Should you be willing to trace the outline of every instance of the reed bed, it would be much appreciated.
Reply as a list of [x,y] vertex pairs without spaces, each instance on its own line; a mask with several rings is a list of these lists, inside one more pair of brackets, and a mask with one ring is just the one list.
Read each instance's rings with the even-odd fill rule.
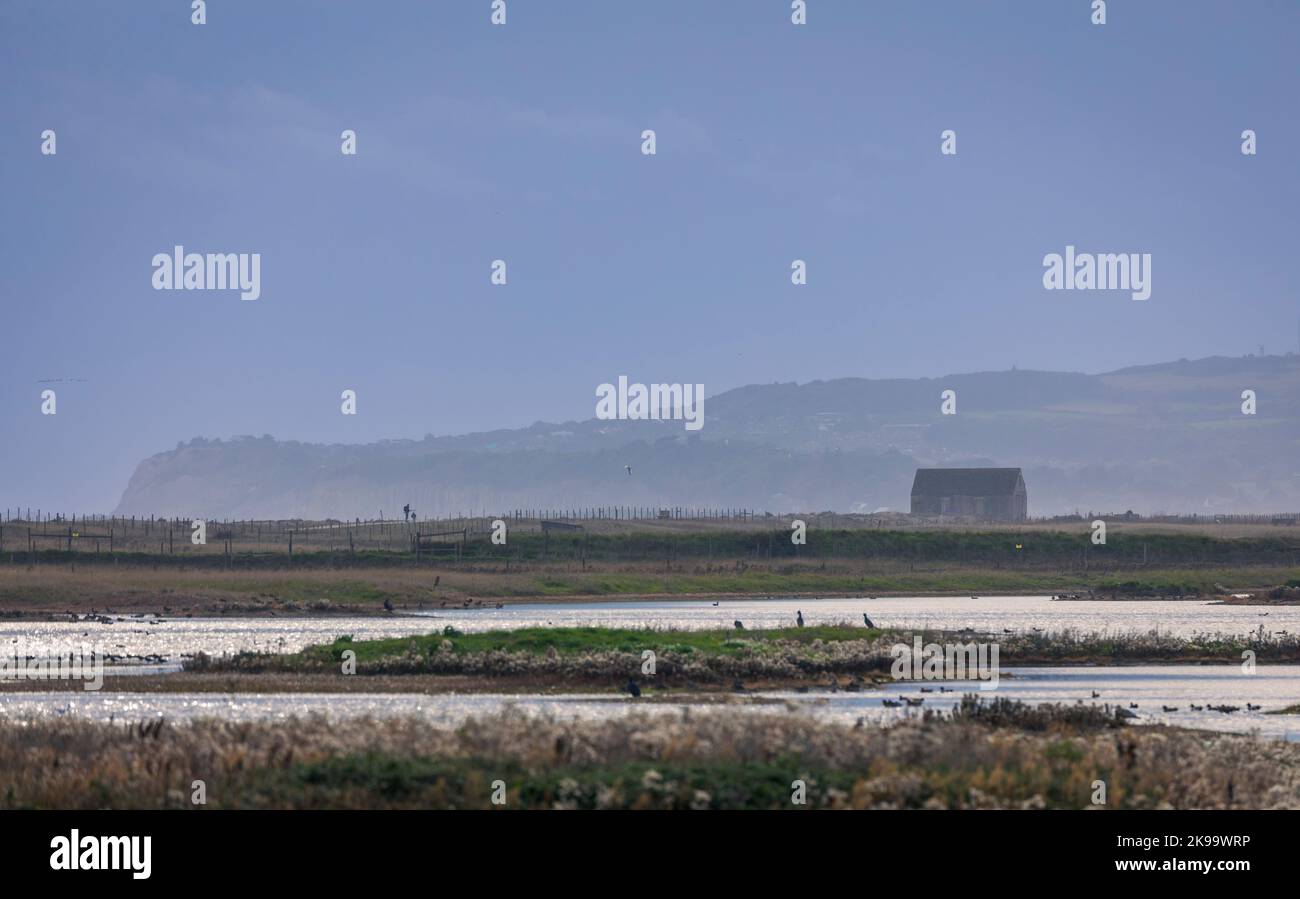
[[[795,715],[728,708],[638,713],[600,721],[564,720],[509,710],[446,728],[417,718],[333,720],[318,716],[277,722],[241,723],[210,719],[177,726],[165,721],[103,725],[76,718],[25,723],[0,718],[0,805],[9,808],[193,808],[194,780],[204,780],[208,808],[492,808],[493,781],[503,781],[506,808],[874,808],[1088,808],[1099,780],[1106,782],[1108,808],[1300,808],[1300,745],[1158,727],[1121,727],[1108,717],[1066,708],[1017,709],[1014,703],[983,707],[973,699],[953,716],[930,715],[887,728],[830,724]],[[806,807],[791,802],[795,780],[806,783]]]

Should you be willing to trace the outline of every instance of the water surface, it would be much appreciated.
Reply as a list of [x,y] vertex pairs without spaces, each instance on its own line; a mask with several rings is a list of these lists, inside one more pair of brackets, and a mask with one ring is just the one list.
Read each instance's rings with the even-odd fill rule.
[[[969,683],[949,683],[954,693],[938,693],[941,682],[899,684],[864,692],[770,692],[728,696],[725,704],[691,704],[689,714],[708,714],[740,706],[760,714],[802,713],[846,724],[862,721],[885,725],[921,714],[923,709],[951,710],[965,691],[1027,702],[1127,706],[1137,702],[1137,724],[1161,723],[1292,740],[1300,739],[1300,716],[1264,714],[1300,702],[1300,666],[1257,666],[1255,675],[1244,675],[1238,665],[1035,668],[1006,670],[996,691],[980,692]],[[624,715],[633,710],[682,715],[682,702],[634,700],[627,696],[460,694],[173,694],[107,692],[0,693],[0,713],[11,719],[27,720],[77,715],[100,721],[128,721],[160,717],[181,721],[214,716],[229,720],[282,720],[294,715],[321,714],[338,720],[366,715],[378,718],[412,715],[453,726],[471,715],[497,712],[509,707],[562,718],[599,719]],[[888,708],[882,702],[904,695],[924,699],[923,707]],[[1231,714],[1191,710],[1191,705],[1238,705],[1241,710]],[[1262,706],[1262,711],[1245,711],[1247,702]],[[937,692],[921,693],[922,685]]]
[[95,643],[126,661],[176,662],[199,651],[216,656],[246,651],[291,652],[350,633],[356,640],[423,634],[449,627],[465,632],[540,626],[647,627],[681,629],[731,628],[737,619],[750,629],[794,626],[797,609],[808,624],[861,623],[865,612],[877,626],[958,630],[965,627],[992,634],[1072,629],[1120,634],[1157,632],[1184,637],[1208,633],[1243,635],[1263,627],[1266,633],[1300,633],[1300,606],[1227,606],[1198,601],[1054,601],[1049,597],[888,597],[849,599],[757,599],[698,601],[604,602],[506,605],[503,609],[441,610],[415,615],[338,618],[126,618],[110,623],[0,621],[0,645],[20,639],[68,644]]

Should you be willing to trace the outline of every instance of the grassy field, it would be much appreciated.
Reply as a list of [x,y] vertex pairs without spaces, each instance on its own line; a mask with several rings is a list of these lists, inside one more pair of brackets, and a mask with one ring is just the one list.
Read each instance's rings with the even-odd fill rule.
[[[159,541],[115,538],[111,552],[106,542],[60,537],[60,533],[82,534],[70,525],[35,538],[10,539],[0,550],[16,563],[66,563],[75,558],[85,565],[128,564],[238,568],[387,566],[396,558],[433,564],[451,560],[503,565],[533,562],[652,563],[830,559],[846,558],[920,565],[936,562],[973,566],[1110,568],[1197,565],[1300,565],[1300,529],[1292,527],[1111,524],[1104,545],[1092,544],[1090,528],[1081,523],[931,527],[826,527],[808,515],[805,543],[792,542],[792,518],[759,519],[748,524],[692,522],[583,523],[574,530],[545,532],[538,522],[508,523],[505,544],[493,543],[485,521],[431,538],[426,525],[385,523],[386,538],[360,542],[346,526],[302,524],[297,531],[278,531],[255,541],[214,537],[201,546],[188,542],[188,528]],[[424,536],[423,548],[417,555],[414,539]]]
[[[726,709],[691,714],[638,712],[604,721],[573,721],[508,712],[442,728],[424,719],[347,720],[297,719],[281,722],[236,723],[210,719],[180,726],[162,720],[122,726],[65,718],[15,727],[0,720],[0,808],[194,808],[194,782],[203,781],[207,808],[708,809],[903,808],[1089,808],[1097,779],[1107,782],[1107,808],[1300,808],[1300,745],[1156,727],[1122,727],[1099,710],[1064,707],[1031,709],[1001,700],[984,706],[970,700],[952,716],[927,716],[887,729],[820,723],[801,716]],[[795,780],[805,784],[806,804],[795,804]]]
[[[352,689],[356,680],[448,677],[464,692],[492,692],[498,683],[529,683],[536,688],[621,691],[631,679],[644,691],[798,688],[866,689],[891,679],[896,645],[910,646],[918,635],[924,644],[997,645],[999,666],[1086,664],[1240,664],[1243,652],[1251,650],[1261,664],[1300,663],[1300,635],[1180,638],[1154,634],[1121,636],[1099,633],[988,635],[880,629],[840,625],[766,630],[719,630],[697,631],[607,628],[534,628],[466,634],[450,629],[422,636],[356,641],[347,636],[291,654],[245,654],[217,659],[200,657],[186,663],[187,674],[219,681],[231,675],[262,675],[258,689],[273,688],[276,675],[291,683],[302,677],[329,691],[329,677]],[[644,668],[648,653],[653,653],[654,670]]]
[[359,663],[374,662],[411,653],[422,655],[441,650],[445,641],[448,653],[461,654],[504,652],[543,655],[555,653],[568,655],[612,651],[639,655],[646,650],[690,654],[733,656],[779,644],[790,643],[808,646],[818,642],[872,641],[880,637],[884,631],[863,627],[812,626],[803,628],[784,628],[749,631],[727,630],[659,630],[647,628],[578,628],[540,627],[466,634],[449,629],[422,637],[359,641],[343,638],[330,645],[304,650],[300,657],[338,659],[344,649],[353,649]]
[[1222,589],[1260,591],[1300,578],[1300,568],[1263,566],[1151,569],[1130,573],[1002,569],[935,563],[919,566],[839,560],[719,565],[692,563],[652,566],[627,563],[580,566],[558,562],[501,567],[465,564],[434,568],[394,563],[388,567],[289,569],[249,571],[174,567],[57,565],[19,566],[0,565],[0,615],[8,617],[96,612],[215,615],[300,614],[382,614],[385,599],[399,611],[493,603],[590,599],[750,596],[859,596],[945,594],[1050,594],[1094,591],[1100,598],[1183,597],[1214,596]]
[[[256,543],[195,545],[164,540],[154,549],[115,541],[113,551],[69,551],[54,540],[0,552],[0,616],[97,612],[211,615],[381,613],[386,602],[398,610],[559,599],[750,596],[827,596],[989,593],[1092,593],[1103,598],[1206,597],[1233,591],[1264,591],[1289,582],[1300,584],[1300,532],[1287,527],[1237,526],[1237,535],[1213,534],[1204,526],[1113,526],[1105,546],[1093,546],[1083,525],[927,529],[809,528],[805,545],[794,545],[782,519],[739,525],[730,522],[707,527],[701,522],[602,522],[591,531],[540,534],[534,524],[516,526],[504,546],[494,545],[485,533],[470,533],[453,554],[412,553],[404,531],[386,543],[358,548],[335,524],[265,533]],[[299,536],[292,554],[276,543],[286,532]],[[382,528],[416,531],[419,526],[388,522]]]

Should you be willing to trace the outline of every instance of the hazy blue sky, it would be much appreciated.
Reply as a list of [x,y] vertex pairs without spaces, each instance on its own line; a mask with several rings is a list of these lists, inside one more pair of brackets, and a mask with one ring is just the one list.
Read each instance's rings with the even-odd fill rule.
[[[1300,2],[1111,1],[1106,26],[1090,25],[1088,0],[909,2],[809,0],[809,25],[791,26],[787,0],[510,1],[507,26],[489,25],[489,0],[399,3],[210,1],[207,26],[189,24],[189,2],[0,2],[0,447],[0,504],[96,512],[112,508],[138,460],[195,436],[253,434],[311,441],[361,442],[592,417],[595,385],[615,378],[704,383],[709,394],[749,383],[857,376],[920,376],[1011,367],[1094,371],[1182,357],[1296,350]],[[1153,294],[1144,304],[1117,292],[1045,292],[1041,258],[1069,244],[1084,250],[1152,253]],[[242,303],[235,292],[153,291],[151,258],[180,244],[193,251],[261,253],[262,298]],[[57,379],[59,401],[57,416],[40,415],[40,379]],[[508,261],[509,286],[489,285],[491,259]],[[359,415],[339,414],[342,389],[359,391]],[[790,285],[792,259],[808,261],[809,285]],[[958,156],[940,156],[940,131],[957,131]],[[1242,156],[1239,134],[1257,130],[1260,155]],[[357,130],[358,156],[341,155],[339,133]],[[640,155],[642,129],[657,130],[658,155]],[[40,155],[40,133],[57,130],[58,156]]]

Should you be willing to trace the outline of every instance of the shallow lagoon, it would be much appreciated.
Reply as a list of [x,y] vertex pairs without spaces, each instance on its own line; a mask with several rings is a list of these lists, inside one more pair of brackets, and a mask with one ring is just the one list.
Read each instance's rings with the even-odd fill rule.
[[[710,714],[741,707],[763,714],[801,713],[850,725],[859,720],[886,725],[921,713],[922,708],[947,710],[958,703],[963,692],[1037,703],[1136,704],[1137,724],[1159,723],[1293,740],[1300,740],[1300,716],[1264,714],[1300,702],[1300,666],[1258,666],[1254,675],[1244,675],[1239,666],[1146,666],[1007,669],[994,691],[982,692],[969,682],[907,683],[864,692],[775,692],[729,695],[720,703],[689,703],[689,714]],[[101,721],[127,721],[164,716],[171,721],[213,716],[233,720],[272,720],[317,713],[339,719],[415,715],[453,726],[471,715],[497,712],[507,708],[568,718],[598,718],[623,715],[633,710],[680,715],[688,704],[674,698],[634,700],[622,695],[380,694],[181,694],[106,692],[0,693],[0,715],[21,720],[78,715]],[[901,695],[925,699],[921,708],[890,708],[882,704]],[[1191,710],[1191,705],[1238,705],[1242,710],[1231,714]],[[1262,706],[1261,711],[1245,711],[1246,702]],[[941,694],[937,688],[946,683],[955,691]],[[1178,707],[1178,712],[1163,712],[1162,706]],[[921,694],[921,685],[936,692]]]
[[350,633],[357,640],[423,634],[449,626],[464,632],[539,626],[647,627],[681,629],[731,628],[738,619],[749,629],[792,626],[799,609],[808,624],[861,623],[864,612],[880,627],[906,626],[953,630],[969,627],[981,633],[1076,630],[1121,633],[1159,632],[1184,638],[1200,633],[1247,634],[1263,626],[1266,632],[1300,634],[1300,606],[1227,606],[1198,601],[1054,601],[1049,597],[966,597],[891,597],[844,599],[756,599],[705,601],[604,602],[506,605],[503,609],[440,610],[414,615],[314,618],[125,618],[108,625],[96,622],[0,622],[0,641],[100,644],[108,654],[137,659],[153,658],[173,662],[200,651],[216,656],[244,651],[291,652]]
[[[150,658],[151,663],[120,669],[154,673],[176,670],[182,659],[199,651],[214,655],[244,651],[290,652],[349,633],[357,640],[428,633],[448,626],[467,632],[537,626],[591,626],[699,629],[728,628],[738,619],[749,629],[791,626],[799,609],[808,624],[859,623],[865,611],[878,626],[956,630],[967,627],[983,633],[1076,630],[1192,636],[1199,633],[1300,632],[1300,607],[1223,606],[1199,601],[1054,601],[1049,597],[963,597],[771,599],[516,604],[499,609],[439,610],[417,615],[338,618],[127,618],[113,622],[0,622],[0,642],[97,644],[126,663]],[[1289,739],[1300,739],[1300,716],[1268,715],[1264,712],[1300,703],[1300,666],[1259,666],[1251,677],[1235,665],[1029,668],[1005,670],[995,695],[1031,702],[1138,704],[1139,723],[1163,723]],[[589,695],[259,694],[82,693],[0,693],[0,714],[21,719],[78,714],[102,721],[164,716],[175,721],[213,715],[234,720],[270,719],[316,713],[339,717],[417,715],[448,723],[509,706],[537,713],[584,717],[619,716],[634,708],[681,715],[684,703]],[[782,714],[797,711],[851,724],[859,719],[886,724],[919,713],[919,709],[885,707],[882,701],[900,694],[925,697],[924,708],[950,709],[973,685],[953,683],[954,693],[941,693],[937,681],[922,695],[918,683],[861,692],[777,692],[728,697],[724,704],[690,704],[691,714],[706,714],[741,704],[759,713]],[[1236,714],[1190,710],[1190,704],[1241,706]],[[1263,706],[1262,711],[1245,711],[1246,702]]]

